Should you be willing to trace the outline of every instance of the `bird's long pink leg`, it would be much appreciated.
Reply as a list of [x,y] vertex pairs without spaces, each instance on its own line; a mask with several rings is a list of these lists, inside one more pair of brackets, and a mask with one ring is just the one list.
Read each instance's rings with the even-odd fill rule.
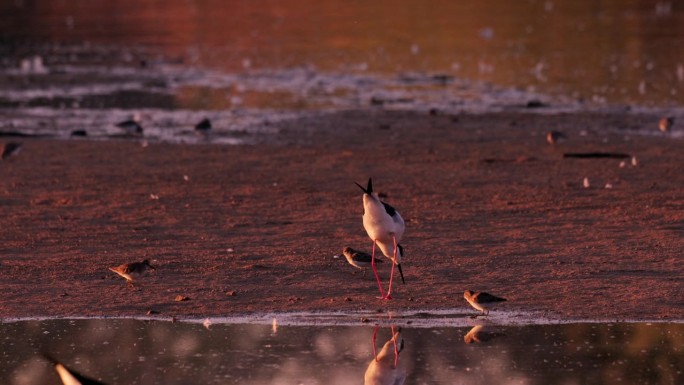
[[391,327],[392,332],[394,348],[394,356],[395,354],[394,361],[394,366],[395,370],[397,368],[399,351],[398,350],[397,346],[396,337],[394,330],[394,326]]
[[385,298],[384,292],[382,288],[381,283],[375,264],[375,257],[376,241],[374,240],[372,251],[372,260],[371,265],[373,270],[380,290],[381,296],[381,298]]
[[373,350],[375,361],[377,362],[376,343],[376,338],[379,327],[378,323],[377,325],[376,323],[374,330],[372,338]]
[[395,263],[397,255],[397,247],[396,238],[393,234],[394,248],[394,252],[393,256],[391,272],[388,290],[387,294],[385,298],[386,299],[391,299],[391,293],[393,278]]

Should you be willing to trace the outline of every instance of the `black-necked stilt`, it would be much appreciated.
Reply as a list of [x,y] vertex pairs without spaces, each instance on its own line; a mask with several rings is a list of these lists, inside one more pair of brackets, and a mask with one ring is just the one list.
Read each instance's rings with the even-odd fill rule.
[[116,124],[116,127],[123,129],[127,135],[134,136],[142,136],[144,131],[142,126],[138,122],[136,119],[129,119],[120,122]]
[[195,125],[194,129],[196,133],[203,135],[207,135],[212,130],[212,126],[211,121],[207,118],[205,118],[197,124]]
[[0,159],[4,160],[14,156],[17,156],[21,150],[23,145],[22,143],[12,142],[8,142],[3,144],[0,148]]
[[[350,247],[345,247],[343,250],[343,254],[349,264],[359,269],[364,270],[365,274],[365,269],[371,266],[373,257],[369,254],[365,252],[354,249]],[[375,258],[375,263],[380,263],[384,262],[381,259]]]
[[[463,296],[470,305],[474,308],[482,312],[481,316],[482,315],[488,315],[490,309],[495,306],[502,302],[507,301],[505,298],[498,297],[485,292],[474,292],[470,290],[466,290]],[[471,318],[477,317],[477,315]]]
[[555,131],[548,131],[546,135],[546,139],[549,144],[554,145],[561,142],[566,139],[567,139],[567,137],[563,132]]
[[[405,223],[398,211],[388,204],[380,200],[377,193],[373,192],[372,180],[370,177],[366,188],[356,183],[364,193],[363,198],[364,211],[363,218],[363,225],[368,235],[373,242],[371,265],[377,280],[381,294],[381,298],[386,299],[391,299],[391,293],[394,271],[394,265],[396,264],[398,268],[403,282],[405,283],[401,266],[401,259],[403,255],[403,248],[399,243],[403,235],[405,228]],[[375,265],[375,252],[376,244],[384,255],[393,261],[392,266],[387,294],[385,296]]]
[[106,385],[105,383],[85,376],[67,367],[53,358],[46,354],[43,354],[44,358],[52,363],[59,376],[61,380],[64,385]]
[[664,133],[668,133],[674,124],[674,117],[662,117],[659,121],[659,130]]
[[155,270],[156,268],[150,264],[149,260],[145,259],[144,261],[123,264],[118,266],[109,268],[112,272],[116,273],[122,277],[126,279],[127,283],[131,285],[135,278],[139,277],[149,269]]
[[[364,375],[364,385],[390,385],[403,384],[406,378],[406,370],[398,365],[398,355],[404,348],[404,341],[401,335],[401,328],[393,329],[393,336],[385,343],[383,347],[370,363]],[[377,326],[373,336],[377,331]]]

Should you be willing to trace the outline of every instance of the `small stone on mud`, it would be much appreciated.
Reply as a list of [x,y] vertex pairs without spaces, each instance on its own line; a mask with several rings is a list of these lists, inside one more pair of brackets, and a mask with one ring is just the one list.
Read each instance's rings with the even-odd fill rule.
[[229,290],[231,291],[227,291],[226,294],[228,296],[236,296],[236,291],[234,290]]
[[175,301],[179,302],[182,301],[186,301],[190,299],[190,298],[185,296],[179,295],[178,294],[175,298]]
[[352,298],[351,297],[347,297],[346,296],[345,301],[352,301]]
[[154,310],[151,309],[146,312],[146,315],[152,315],[159,314],[159,312],[155,310]]

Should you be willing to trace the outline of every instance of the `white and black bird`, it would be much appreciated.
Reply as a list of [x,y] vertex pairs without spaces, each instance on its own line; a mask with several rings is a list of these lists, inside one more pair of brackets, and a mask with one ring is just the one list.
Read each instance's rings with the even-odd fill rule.
[[[404,341],[401,334],[401,328],[397,328],[393,333],[392,337],[385,343],[383,347],[370,363],[364,375],[364,385],[400,385],[405,382],[407,374],[404,366],[400,365],[398,359],[399,353],[403,351],[404,347]],[[375,344],[375,339],[372,343]]]
[[204,119],[195,125],[194,129],[197,134],[203,135],[207,135],[211,132],[212,128],[212,126],[211,122],[208,118],[204,118]]
[[[373,242],[371,265],[380,289],[381,299],[391,299],[391,294],[394,271],[394,265],[396,265],[399,271],[403,282],[405,282],[401,266],[401,260],[403,256],[403,248],[399,243],[404,233],[405,227],[405,223],[399,212],[387,203],[381,201],[377,193],[373,191],[372,180],[370,177],[366,188],[357,183],[363,192],[363,204],[364,208],[363,221],[364,228]],[[375,253],[376,245],[379,247],[383,254],[393,262],[390,277],[387,293],[385,294],[375,266]]]
[[133,136],[143,136],[144,129],[136,119],[127,119],[116,124],[116,126],[124,131],[126,135]]
[[44,358],[53,364],[55,369],[64,385],[106,385],[105,383],[85,376],[67,367],[50,356],[46,354],[43,354]]
[[[482,312],[481,316],[482,315],[488,315],[490,309],[495,306],[502,302],[507,301],[505,298],[495,296],[485,292],[474,292],[470,290],[466,290],[463,297],[472,307]],[[473,317],[474,319],[477,315]]]
[[16,142],[8,142],[1,145],[0,148],[0,159],[5,160],[18,155],[22,148],[24,144]]

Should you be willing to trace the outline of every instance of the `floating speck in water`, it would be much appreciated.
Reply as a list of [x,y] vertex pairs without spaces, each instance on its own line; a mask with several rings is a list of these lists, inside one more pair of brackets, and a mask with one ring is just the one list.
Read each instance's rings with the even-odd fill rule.
[[636,156],[633,156],[631,160],[631,164],[636,167],[638,164],[638,162]]
[[150,194],[150,199],[155,200],[159,200],[159,195],[155,194]]
[[583,180],[583,186],[584,188],[588,188],[590,187],[590,183],[588,178],[586,176]]

